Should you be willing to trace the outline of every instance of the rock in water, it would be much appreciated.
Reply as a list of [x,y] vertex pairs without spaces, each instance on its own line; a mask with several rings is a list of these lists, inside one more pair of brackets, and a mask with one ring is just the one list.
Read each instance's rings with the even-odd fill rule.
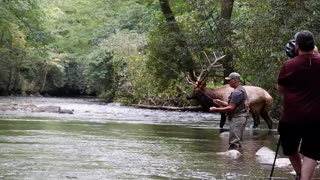
[[271,159],[275,157],[275,152],[269,148],[267,147],[262,147],[254,154],[259,158],[264,159],[268,159],[272,158]]
[[33,112],[55,112],[55,113],[59,112],[61,108],[58,106],[40,106],[35,108],[34,107]]
[[230,133],[228,132],[223,132],[219,134],[219,137],[222,138],[228,138]]
[[[267,147],[261,147],[255,154],[260,164],[265,165],[272,166],[274,162],[275,155],[275,151],[274,151]],[[289,159],[287,158],[279,158],[279,154],[278,156],[275,163],[275,167],[282,168],[291,168],[292,166]]]
[[241,155],[242,157],[242,153],[241,153],[237,150],[229,150],[225,152],[218,152],[215,154],[227,157],[234,159],[236,159],[240,157]]
[[73,114],[74,112],[73,108],[72,110],[68,109],[60,109],[59,113],[66,114]]

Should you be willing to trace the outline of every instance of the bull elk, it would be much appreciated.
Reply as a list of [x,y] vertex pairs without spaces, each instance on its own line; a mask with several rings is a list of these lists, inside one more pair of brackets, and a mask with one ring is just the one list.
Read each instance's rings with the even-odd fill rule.
[[[195,99],[199,102],[203,109],[205,111],[209,112],[209,108],[216,105],[213,103],[213,99],[219,99],[224,101],[228,101],[229,96],[234,89],[228,85],[224,85],[219,88],[209,88],[205,87],[205,80],[207,77],[209,72],[212,67],[217,67],[216,62],[224,57],[224,56],[218,58],[214,57],[216,58],[212,64],[208,58],[209,65],[206,69],[202,71],[198,77],[194,72],[194,75],[197,81],[194,81],[187,77],[187,81],[193,86],[193,90],[192,94],[187,97],[187,99]],[[271,119],[268,114],[268,111],[272,103],[273,99],[267,91],[260,87],[254,86],[243,86],[247,92],[250,110],[254,123],[253,127],[256,128],[260,123],[260,115],[264,119],[269,129],[272,129],[272,125],[273,123]],[[226,119],[226,115],[223,113],[221,113],[220,128],[224,126]]]

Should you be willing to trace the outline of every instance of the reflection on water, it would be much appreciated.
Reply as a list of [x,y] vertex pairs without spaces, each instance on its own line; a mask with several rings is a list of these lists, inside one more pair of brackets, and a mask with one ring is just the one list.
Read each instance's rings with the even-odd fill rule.
[[[89,99],[34,98],[1,98],[0,103],[27,103],[39,105],[56,105],[69,109],[74,109],[76,114],[38,113],[19,111],[9,111],[1,112],[0,121],[0,179],[81,179],[85,180],[108,179],[267,179],[270,173],[271,167],[263,167],[257,161],[254,154],[260,147],[265,146],[276,149],[276,138],[266,128],[263,123],[259,129],[254,130],[248,127],[245,133],[244,154],[240,159],[235,160],[216,155],[216,152],[226,151],[228,144],[228,139],[219,137],[219,116],[207,113],[173,112],[139,109],[111,104],[98,103]],[[280,179],[287,179],[293,177],[288,173],[291,169],[275,169],[274,175]]]

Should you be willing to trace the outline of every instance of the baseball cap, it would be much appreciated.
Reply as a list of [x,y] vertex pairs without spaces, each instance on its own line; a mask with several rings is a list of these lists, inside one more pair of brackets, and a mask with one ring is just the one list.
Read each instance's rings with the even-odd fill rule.
[[226,81],[227,80],[235,79],[240,80],[240,74],[236,72],[231,72],[233,73],[230,73],[228,77],[225,77]]

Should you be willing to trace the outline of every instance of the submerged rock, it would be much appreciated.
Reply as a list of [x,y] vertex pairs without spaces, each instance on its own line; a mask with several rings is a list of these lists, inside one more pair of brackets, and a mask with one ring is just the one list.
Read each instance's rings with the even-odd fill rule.
[[73,114],[74,112],[73,108],[72,110],[68,109],[59,109],[61,110],[57,113],[68,114]]
[[[267,147],[261,147],[256,153],[257,160],[258,160],[260,164],[269,166],[273,166],[274,162],[275,154],[276,154],[275,151],[274,151]],[[281,158],[278,153],[275,163],[275,165],[274,166],[280,168],[292,168],[292,166],[290,160],[287,158]]]
[[31,111],[36,108],[37,108],[37,106],[33,104],[17,104],[15,105],[14,105],[13,109],[16,110]]
[[61,108],[58,106],[40,106],[35,108],[31,111],[34,112],[53,112],[57,113],[59,112]]
[[242,157],[242,153],[241,153],[237,150],[229,150],[225,152],[218,152],[215,154],[227,157],[234,159],[236,159],[240,157],[241,155]]
[[254,154],[258,157],[257,158],[262,160],[267,159],[273,159],[275,156],[275,152],[269,148],[267,147],[262,147]]
[[222,138],[228,138],[230,133],[228,132],[223,132],[219,134],[219,137]]
[[0,111],[23,111],[40,112],[58,113],[67,114],[73,114],[74,112],[74,110],[72,109],[62,109],[60,108],[62,107],[53,105],[43,106],[37,106],[34,104],[15,104],[9,103],[11,104],[0,104]]

